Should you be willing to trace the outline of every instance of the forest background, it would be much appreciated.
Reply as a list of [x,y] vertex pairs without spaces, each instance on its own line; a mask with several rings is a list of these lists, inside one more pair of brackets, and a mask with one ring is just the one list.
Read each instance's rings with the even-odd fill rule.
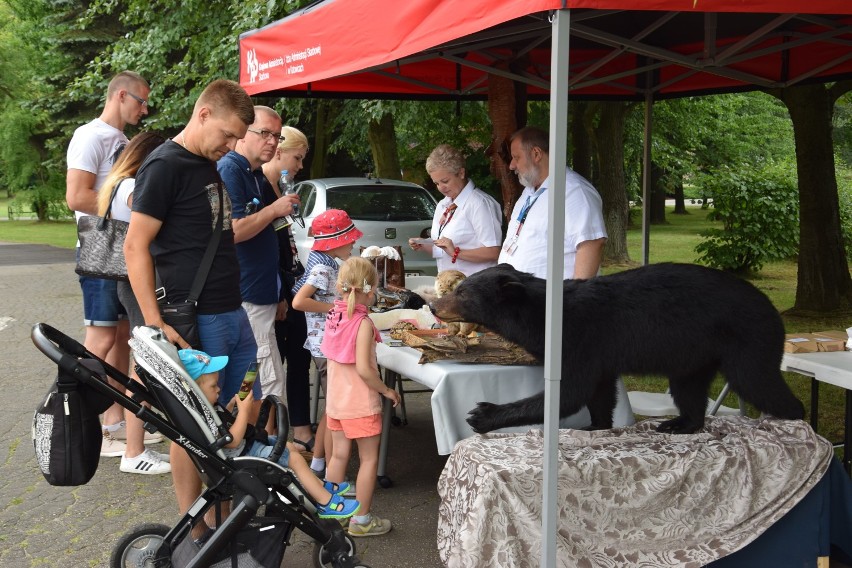
[[[753,277],[769,262],[799,258],[799,285],[793,311],[798,315],[852,315],[852,284],[847,266],[852,250],[852,105],[851,84],[838,83],[795,92],[754,92],[656,101],[651,170],[650,222],[659,225],[666,224],[665,198],[676,198],[675,214],[688,214],[685,203],[698,203],[711,209],[709,220],[717,222],[705,230],[696,249],[696,261]],[[199,93],[214,78],[238,78],[238,35],[282,18],[310,2],[303,0],[183,1],[178,8],[173,2],[130,0],[0,0],[0,179],[0,196],[7,195],[9,218],[30,210],[42,221],[70,218],[65,202],[65,150],[75,128],[99,115],[109,77],[124,69],[137,71],[150,81],[149,115],[127,135],[150,129],[171,137],[184,125]],[[305,131],[312,144],[303,178],[361,174],[403,179],[432,186],[422,164],[436,144],[449,143],[466,150],[468,176],[511,210],[513,191],[506,191],[506,176],[495,170],[494,133],[507,114],[494,100],[445,102],[279,98],[254,100],[278,109],[286,123]],[[627,249],[627,228],[639,221],[636,206],[641,205],[643,105],[634,102],[571,101],[569,163],[602,192],[609,235],[606,264],[619,266],[635,264]],[[793,129],[797,98],[828,100],[832,153],[819,159],[830,170],[815,183],[802,181],[804,137]],[[812,248],[801,258],[800,236],[809,232],[799,224],[802,204],[828,202],[829,220],[819,220],[818,231],[838,232],[838,242],[827,249],[816,279],[801,267],[815,256]],[[525,100],[522,122],[548,127],[548,103]]]

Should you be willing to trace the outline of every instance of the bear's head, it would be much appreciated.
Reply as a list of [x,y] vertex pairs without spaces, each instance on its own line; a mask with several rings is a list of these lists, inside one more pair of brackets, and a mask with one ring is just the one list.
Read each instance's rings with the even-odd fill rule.
[[[536,280],[540,286],[544,281],[517,271],[508,264],[502,264],[473,274],[461,281],[453,291],[441,297],[431,304],[432,311],[440,319],[446,322],[471,322],[483,325],[505,337],[506,322],[538,317],[538,308],[533,308],[536,303],[529,295],[530,289],[537,287]],[[523,312],[532,309],[526,316]]]

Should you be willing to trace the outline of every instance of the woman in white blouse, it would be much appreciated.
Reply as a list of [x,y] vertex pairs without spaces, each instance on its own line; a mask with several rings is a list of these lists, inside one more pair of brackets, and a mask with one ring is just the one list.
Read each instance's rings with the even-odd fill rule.
[[424,249],[430,251],[437,262],[438,272],[455,269],[469,275],[489,267],[496,265],[502,241],[500,207],[496,200],[474,185],[466,176],[464,158],[461,152],[449,145],[443,144],[433,149],[426,162],[426,171],[445,198],[438,203],[432,225],[430,239],[408,239],[413,250]]

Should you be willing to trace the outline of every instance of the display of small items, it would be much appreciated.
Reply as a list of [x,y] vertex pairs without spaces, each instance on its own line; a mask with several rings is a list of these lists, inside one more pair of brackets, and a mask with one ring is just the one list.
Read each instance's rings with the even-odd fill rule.
[[[374,263],[379,273],[379,285],[376,291],[376,304],[372,307],[372,311],[377,312],[400,308],[419,309],[426,304],[423,298],[411,291],[401,287],[401,283],[388,281],[387,267],[388,261],[401,261],[399,250],[391,246],[380,247],[376,246],[369,246],[362,251],[361,256]],[[395,287],[393,289],[389,288],[389,284]]]

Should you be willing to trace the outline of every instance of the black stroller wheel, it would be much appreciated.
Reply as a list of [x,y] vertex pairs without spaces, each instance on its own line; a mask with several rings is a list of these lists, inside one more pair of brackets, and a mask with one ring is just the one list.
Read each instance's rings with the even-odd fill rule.
[[111,554],[110,563],[110,568],[154,568],[153,560],[166,535],[171,530],[168,526],[160,524],[144,524],[135,527],[118,541]]
[[[347,562],[343,564],[333,562],[330,554],[326,549],[324,544],[316,543],[314,548],[313,563],[315,568],[337,568],[350,567],[350,564]],[[343,536],[347,545],[347,557],[351,559],[355,556],[356,550],[356,546],[354,538],[344,531]],[[369,568],[359,562],[350,568]]]

